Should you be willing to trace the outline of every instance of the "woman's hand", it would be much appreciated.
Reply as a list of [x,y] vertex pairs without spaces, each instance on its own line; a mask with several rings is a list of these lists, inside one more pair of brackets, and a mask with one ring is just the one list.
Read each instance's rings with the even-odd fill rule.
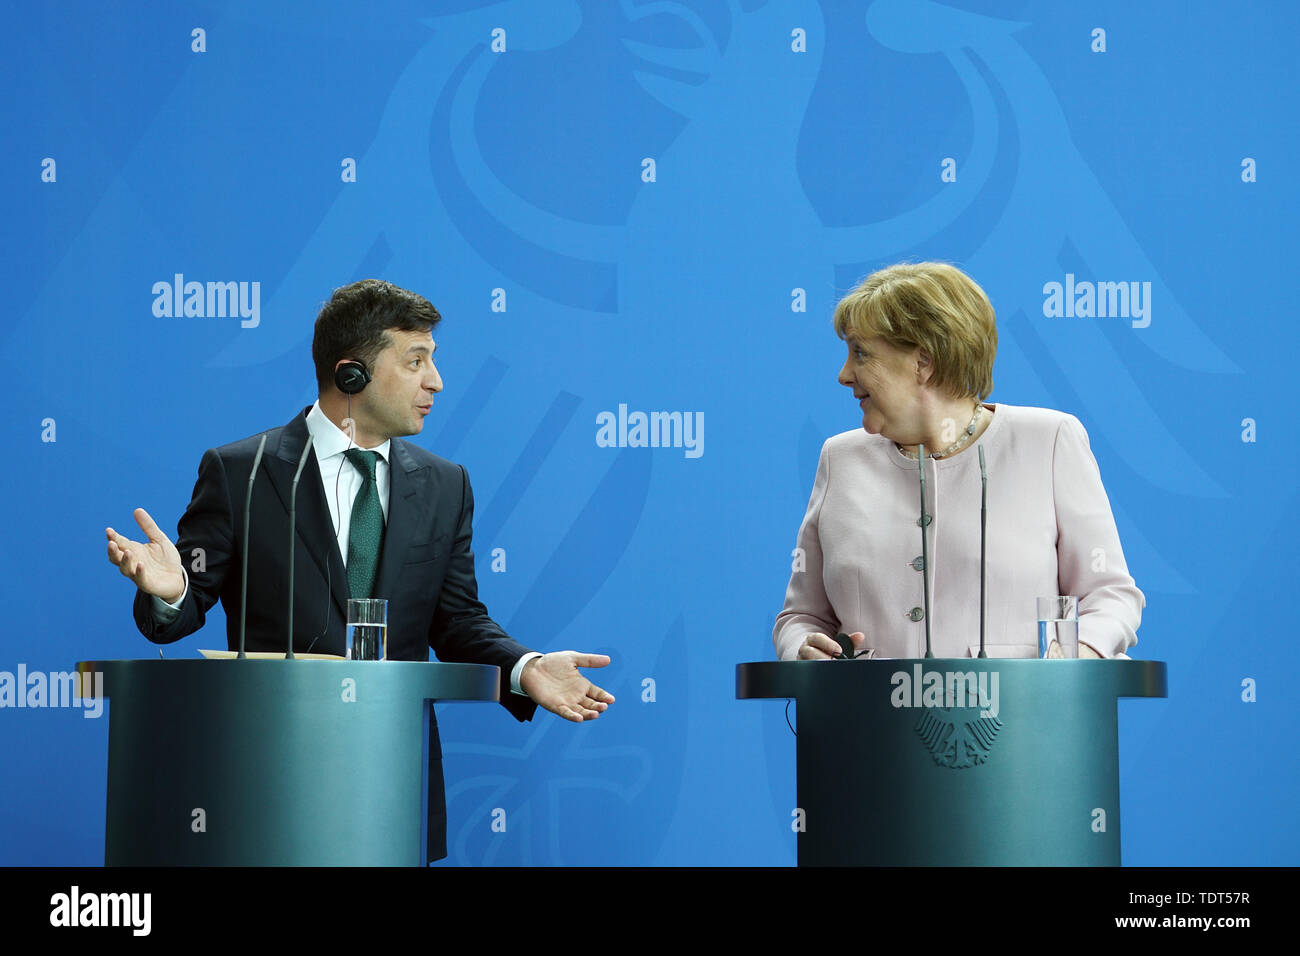
[[[815,632],[808,635],[798,651],[798,660],[826,660],[839,658],[843,650],[835,639],[819,632]],[[864,632],[854,632],[848,636],[852,642],[855,653],[861,651],[865,645],[866,638]]]
[[[1079,641],[1078,648],[1078,659],[1103,659],[1101,654],[1087,644]],[[1053,640],[1048,649],[1047,658],[1052,659],[1058,659],[1063,657],[1063,652],[1058,641]]]

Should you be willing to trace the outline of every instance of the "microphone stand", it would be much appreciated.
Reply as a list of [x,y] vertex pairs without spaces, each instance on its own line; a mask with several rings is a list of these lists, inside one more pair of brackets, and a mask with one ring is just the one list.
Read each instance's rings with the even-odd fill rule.
[[246,659],[245,645],[246,640],[247,592],[248,564],[250,545],[249,537],[250,529],[252,492],[257,472],[261,462],[267,437],[265,433],[261,437],[253,463],[247,488],[245,503],[243,554],[242,559],[240,623],[239,649],[237,659]]
[[295,583],[294,570],[296,535],[296,499],[300,477],[304,468],[313,443],[313,437],[309,434],[292,481],[291,487],[289,532],[288,573],[287,642],[286,659],[294,659],[293,636],[294,588]]
[[930,564],[928,554],[928,540],[926,532],[927,520],[925,490],[925,447],[921,443],[918,447],[918,461],[920,477],[920,488],[922,551],[923,594],[925,634],[925,659],[934,658],[931,646],[931,614],[929,580]]
[[979,631],[980,642],[978,658],[988,658],[985,646],[986,600],[985,574],[986,570],[986,537],[987,515],[987,474],[984,450],[982,444],[977,447],[981,473],[981,519],[980,542],[980,598]]

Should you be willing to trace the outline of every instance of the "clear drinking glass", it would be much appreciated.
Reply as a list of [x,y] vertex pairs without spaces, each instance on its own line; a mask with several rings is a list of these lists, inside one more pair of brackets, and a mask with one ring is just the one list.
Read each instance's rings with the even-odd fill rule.
[[1074,596],[1055,596],[1037,598],[1038,642],[1039,658],[1078,658],[1078,598]]
[[355,660],[380,660],[386,658],[387,599],[349,599],[347,605],[347,658]]

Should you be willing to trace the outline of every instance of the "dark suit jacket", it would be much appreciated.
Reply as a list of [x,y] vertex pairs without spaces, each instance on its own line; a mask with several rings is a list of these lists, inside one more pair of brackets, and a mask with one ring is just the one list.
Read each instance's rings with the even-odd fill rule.
[[[401,660],[427,661],[430,646],[441,661],[492,664],[501,668],[500,702],[519,720],[530,720],[537,705],[510,690],[510,671],[527,649],[510,638],[490,617],[478,597],[471,546],[473,498],[465,469],[401,439],[391,440],[388,515],[374,596],[388,598],[388,657]],[[165,625],[154,616],[152,597],[137,590],[133,611],[138,628],[153,643],[171,643],[202,627],[207,610],[220,598],[226,613],[229,649],[238,649],[245,493],[260,435],[204,452],[191,502],[179,523],[176,544],[190,581],[178,618]],[[283,651],[286,643],[288,515],[292,478],[308,436],[306,409],[285,426],[269,430],[251,507],[246,650]],[[294,611],[294,652],[345,654],[348,580],[331,520],[316,456],[311,454],[300,478],[297,502]],[[428,858],[445,857],[446,818],[440,746],[433,711],[430,707]],[[202,548],[202,562],[197,564],[194,550]]]

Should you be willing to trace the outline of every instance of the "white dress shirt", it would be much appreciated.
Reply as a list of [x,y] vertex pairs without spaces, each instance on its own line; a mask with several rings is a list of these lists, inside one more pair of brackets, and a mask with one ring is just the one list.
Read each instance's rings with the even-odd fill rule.
[[[347,563],[347,546],[352,508],[365,480],[361,471],[347,460],[345,451],[358,446],[325,415],[317,401],[306,416],[306,424],[313,441],[313,453],[316,457],[330,515],[343,563]],[[380,454],[376,464],[376,486],[386,524],[388,516],[390,486],[389,477],[389,458],[392,440],[386,440],[381,444],[369,450]]]

